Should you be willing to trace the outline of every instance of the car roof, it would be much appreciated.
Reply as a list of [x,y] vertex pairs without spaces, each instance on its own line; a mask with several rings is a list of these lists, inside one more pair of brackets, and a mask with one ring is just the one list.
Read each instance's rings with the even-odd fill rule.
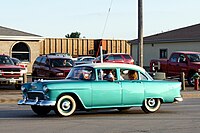
[[200,54],[200,52],[190,51],[175,51],[172,53],[178,53],[191,54]]
[[50,55],[43,55],[40,57],[46,57],[50,59],[72,59],[70,57],[64,56]]
[[76,57],[80,59],[81,58],[94,58],[96,57],[88,56],[79,56],[81,57]]
[[76,67],[84,66],[96,68],[122,68],[129,69],[138,70],[142,72],[145,72],[145,69],[139,66],[131,64],[116,63],[91,63],[89,64],[83,64],[75,66]]

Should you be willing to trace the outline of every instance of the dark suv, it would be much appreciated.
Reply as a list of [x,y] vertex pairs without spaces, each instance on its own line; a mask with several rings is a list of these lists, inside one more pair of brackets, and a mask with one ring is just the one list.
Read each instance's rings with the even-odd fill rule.
[[74,65],[74,63],[72,59],[68,57],[59,56],[49,55],[44,55],[37,57],[33,65],[32,70],[32,74],[33,80],[38,79],[64,79],[68,74],[70,70]]
[[[103,57],[103,62],[118,63],[130,64],[134,64],[134,60],[133,59],[129,54],[121,53],[110,53],[108,54],[104,54]],[[101,62],[101,59],[99,55],[98,57],[92,62],[97,63]]]

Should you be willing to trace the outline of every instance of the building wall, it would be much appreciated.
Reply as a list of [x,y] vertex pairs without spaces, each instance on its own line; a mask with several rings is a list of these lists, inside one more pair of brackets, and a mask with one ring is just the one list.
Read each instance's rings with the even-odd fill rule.
[[[150,64],[151,59],[159,59],[160,55],[160,49],[167,49],[168,53],[167,52],[168,57],[166,58],[170,58],[169,57],[173,51],[193,51],[200,52],[200,42],[180,42],[178,43],[166,43],[144,44],[144,56],[143,54],[144,60],[144,67],[149,67],[149,62]],[[133,43],[132,48],[132,55],[135,60],[136,62],[137,60],[137,45],[134,45]]]
[[26,43],[30,50],[30,62],[24,62],[28,64],[27,65],[28,72],[31,72],[32,70],[32,65],[36,58],[40,53],[40,41],[25,41],[21,40],[19,41],[0,41],[0,54],[10,55],[8,56],[12,57],[12,47],[16,44],[20,42]]
[[46,38],[45,40],[41,42],[40,50],[40,54],[58,53],[68,53],[74,57],[86,55],[95,56],[98,54],[99,54],[99,44],[102,43],[103,50],[104,50],[108,53],[126,53],[131,54],[131,47],[129,43],[125,40],[105,40],[97,39],[99,40],[89,39],[85,39],[59,38]]
[[[64,38],[48,38],[42,39],[42,38],[39,40],[24,40],[22,39],[9,41],[8,39],[6,40],[0,40],[0,54],[4,54],[8,55],[12,58],[12,49],[14,45],[20,42],[26,43],[29,48],[30,52],[30,62],[26,62],[28,67],[28,73],[32,73],[32,66],[35,60],[39,55],[43,54],[56,53],[54,52],[61,53],[68,53],[72,55],[74,57],[81,56],[85,55],[96,56],[99,47],[98,48],[100,40],[88,39],[74,39],[68,38],[70,39]],[[131,52],[131,47],[129,43],[125,40],[103,40],[102,43],[103,46],[103,50],[105,50],[109,53],[126,53],[130,54]]]

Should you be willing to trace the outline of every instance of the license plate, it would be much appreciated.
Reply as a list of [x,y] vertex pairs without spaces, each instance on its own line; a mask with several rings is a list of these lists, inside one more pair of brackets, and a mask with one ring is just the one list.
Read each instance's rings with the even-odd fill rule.
[[15,83],[17,81],[15,80],[13,78],[11,79],[10,80],[11,83]]

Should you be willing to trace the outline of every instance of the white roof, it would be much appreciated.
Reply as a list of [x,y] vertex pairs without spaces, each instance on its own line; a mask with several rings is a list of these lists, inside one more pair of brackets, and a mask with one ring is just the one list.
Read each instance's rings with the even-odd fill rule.
[[145,71],[145,69],[139,66],[130,64],[115,63],[91,63],[93,64],[88,64],[76,65],[79,66],[89,66],[95,68],[124,68],[129,69],[138,70],[144,73]]

